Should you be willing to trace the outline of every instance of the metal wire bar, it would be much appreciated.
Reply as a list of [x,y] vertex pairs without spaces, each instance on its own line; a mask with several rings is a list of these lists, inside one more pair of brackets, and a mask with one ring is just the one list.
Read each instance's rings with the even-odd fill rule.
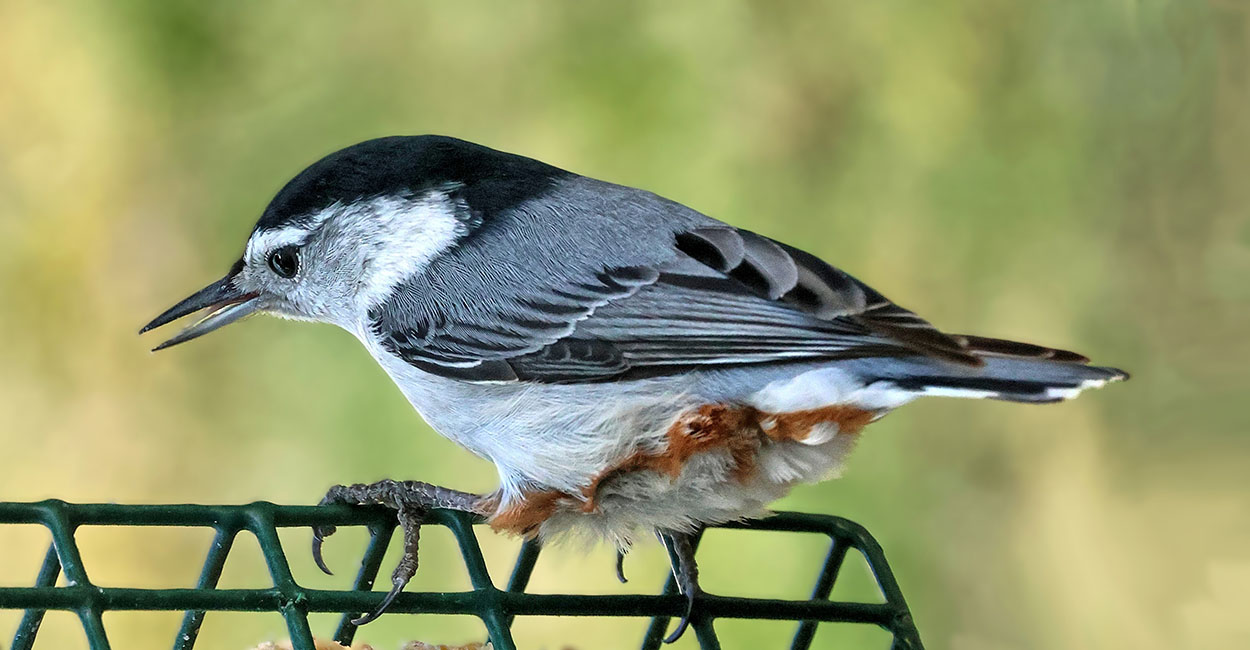
[[307,616],[306,598],[303,591],[296,583],[292,575],[274,523],[272,510],[264,509],[251,512],[249,529],[256,535],[275,587],[283,597],[280,610],[287,623],[292,642],[293,650],[316,650]]
[[[667,616],[655,616],[650,621],[641,646],[641,650],[656,650],[660,647],[665,636],[667,625],[671,619]],[[662,594],[665,598],[678,594],[676,579],[670,574],[667,579]]]
[[57,554],[68,583],[81,591],[78,606],[74,610],[77,614],[88,638],[92,650],[110,650],[110,644],[103,626],[102,617],[103,610],[85,570],[74,536],[78,523],[71,522],[67,514],[68,505],[63,503],[53,503],[43,511],[44,523],[49,527]]
[[[371,536],[361,561],[361,567],[353,584],[353,591],[366,592],[372,589],[397,522],[389,521],[382,524],[373,524],[369,526]],[[344,612],[334,637],[335,641],[344,646],[350,646],[358,627],[351,621],[365,611]]]
[[[237,530],[219,527],[211,544],[196,587],[201,590],[212,590],[216,588],[221,576],[228,553],[232,549]],[[205,610],[188,610],[184,615],[183,621],[173,646],[173,650],[190,650],[194,646],[205,616]]]
[[[76,586],[49,588],[0,588],[0,609],[32,609],[78,611],[86,601],[103,611],[262,611],[281,612],[293,600],[277,589],[232,589],[226,590],[105,588]],[[428,613],[452,615],[478,615],[484,608],[482,598],[493,598],[496,602],[488,604],[516,616],[521,616],[678,617],[684,612],[684,600],[672,596],[634,595],[528,594],[488,589],[462,592],[405,593],[388,609],[388,613]],[[829,601],[819,602],[704,595],[699,605],[707,617],[799,621],[808,619],[826,622],[869,623],[891,628],[898,613],[895,605]],[[375,608],[385,594],[378,592],[363,592],[304,589],[299,602],[307,613],[337,613]]]
[[[46,611],[39,609],[27,609],[20,622],[12,646],[14,650],[31,650]],[[60,563],[56,551],[55,546],[50,544],[40,569],[37,575],[35,585],[37,587],[53,587],[60,572]]]
[[472,526],[473,521],[462,513],[455,513],[462,516],[450,517],[450,521],[445,522],[452,531],[457,540],[476,595],[477,613],[486,627],[495,650],[517,650],[510,629],[512,618],[505,596],[520,596],[525,594],[507,594],[496,589],[491,579],[475,533]]
[[[836,536],[831,539],[830,546],[826,559],[816,585],[813,589],[811,600],[816,601],[828,599],[849,548],[848,540]],[[791,650],[808,650],[814,637],[819,622],[811,620],[804,620],[799,625],[791,645]]]
[[[311,650],[314,642],[308,620],[309,612],[344,613],[334,639],[349,645],[356,631],[349,618],[377,607],[385,593],[371,591],[396,523],[393,513],[383,509],[340,506],[278,506],[267,502],[228,506],[177,505],[141,506],[106,504],[72,505],[55,500],[35,503],[0,503],[0,524],[43,524],[54,538],[33,587],[0,587],[0,609],[25,609],[14,640],[14,650],[31,650],[45,610],[54,609],[76,612],[93,650],[109,649],[101,613],[116,610],[184,611],[184,618],[174,650],[193,650],[206,611],[273,611],[284,615],[295,650]],[[897,650],[922,650],[920,639],[898,586],[876,541],[860,525],[836,517],[782,512],[766,519],[724,525],[731,529],[816,533],[829,537],[831,545],[810,600],[777,600],[706,594],[699,597],[691,624],[702,648],[719,648],[713,621],[722,618],[792,620],[799,623],[791,648],[807,650],[817,622],[872,623],[892,632]],[[514,616],[606,616],[651,617],[642,648],[655,650],[671,618],[684,614],[685,603],[671,577],[663,595],[609,595],[531,594],[524,592],[541,550],[537,543],[524,543],[505,590],[496,588],[483,558],[473,525],[481,522],[463,513],[434,510],[427,523],[447,527],[456,539],[473,587],[472,591],[440,593],[405,592],[396,599],[389,611],[397,613],[466,614],[480,618],[497,650],[516,650],[509,630]],[[79,527],[99,525],[206,527],[216,531],[195,589],[138,589],[94,586],[89,580],[73,537]],[[293,577],[276,529],[317,525],[366,526],[372,535],[355,581],[350,590],[323,590],[301,587]],[[274,586],[260,589],[217,589],[217,583],[238,532],[250,531],[258,540]],[[881,603],[840,602],[827,600],[848,549],[857,548],[866,559],[887,602]],[[66,585],[56,586],[56,578],[64,567]]]
[[[520,593],[524,592],[532,575],[539,554],[541,550],[541,544],[535,538],[524,541],[516,559],[506,590],[513,593]],[[510,631],[515,616],[509,613],[504,620]]]

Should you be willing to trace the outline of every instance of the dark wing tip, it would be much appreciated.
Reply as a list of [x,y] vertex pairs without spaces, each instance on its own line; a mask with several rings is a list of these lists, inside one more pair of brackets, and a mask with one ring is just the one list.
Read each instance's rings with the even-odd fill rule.
[[870,331],[920,353],[970,367],[980,367],[986,362],[971,350],[963,337],[945,334],[917,315],[893,303],[886,301],[876,305],[854,318]]
[[1104,370],[1108,371],[1112,375],[1109,379],[1109,381],[1115,382],[1131,380],[1131,374],[1121,369],[1112,367],[1104,367]]
[[1034,344],[995,338],[961,334],[958,338],[965,342],[968,348],[974,353],[981,355],[993,355],[1019,357],[1068,363],[1086,364],[1090,362],[1089,358],[1076,352]]

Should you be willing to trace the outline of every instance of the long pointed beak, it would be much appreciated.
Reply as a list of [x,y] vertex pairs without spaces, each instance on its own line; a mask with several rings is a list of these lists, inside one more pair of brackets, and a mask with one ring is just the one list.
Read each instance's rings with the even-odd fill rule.
[[204,317],[153,349],[157,351],[191,340],[236,321],[257,311],[260,306],[256,293],[245,293],[234,286],[234,280],[242,266],[239,262],[226,276],[181,301],[158,316],[140,330],[141,334],[203,309],[210,310]]

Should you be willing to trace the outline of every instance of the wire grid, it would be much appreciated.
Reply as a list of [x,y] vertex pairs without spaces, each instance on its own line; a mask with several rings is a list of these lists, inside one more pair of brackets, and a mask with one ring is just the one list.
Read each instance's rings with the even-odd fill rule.
[[[92,650],[110,649],[101,614],[109,610],[185,611],[183,622],[172,646],[176,650],[192,650],[206,611],[257,611],[282,613],[295,650],[315,650],[308,619],[309,612],[344,612],[333,639],[347,647],[357,631],[351,619],[378,606],[385,593],[371,590],[396,524],[394,513],[380,508],[337,506],[281,506],[266,502],[225,506],[81,504],[51,500],[34,503],[0,503],[0,524],[41,524],[53,537],[33,587],[0,587],[0,609],[24,609],[11,649],[31,650],[46,610],[75,611],[83,627]],[[859,524],[834,516],[784,512],[764,519],[727,524],[721,528],[824,534],[831,543],[810,599],[802,601],[704,595],[698,598],[690,624],[702,649],[720,649],[713,621],[719,618],[791,620],[799,623],[790,648],[807,650],[820,622],[875,624],[892,633],[894,650],[923,650],[918,633],[898,585],[877,542]],[[497,589],[487,569],[473,528],[482,521],[465,513],[434,509],[426,523],[450,528],[459,546],[474,590],[465,592],[405,592],[396,599],[387,613],[468,614],[481,619],[496,650],[516,650],[510,630],[513,617],[526,615],[651,617],[641,649],[658,649],[670,620],[682,614],[686,605],[671,576],[661,595],[528,594],[524,591],[541,550],[536,542],[523,544],[505,590]],[[195,589],[140,589],[96,586],[89,579],[74,538],[78,527],[107,525],[207,527],[216,531]],[[276,528],[326,525],[367,527],[371,535],[351,590],[324,590],[301,587],[293,578]],[[238,532],[249,531],[257,538],[274,587],[264,589],[216,589],[216,585]],[[885,598],[885,603],[836,602],[828,599],[848,551],[853,548],[862,552]],[[55,586],[62,570],[67,584]]]

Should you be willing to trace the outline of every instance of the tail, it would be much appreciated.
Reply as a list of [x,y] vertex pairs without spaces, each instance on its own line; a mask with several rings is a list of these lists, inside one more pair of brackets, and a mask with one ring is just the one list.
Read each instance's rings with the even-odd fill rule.
[[1076,353],[1024,343],[973,336],[956,336],[956,340],[966,341],[968,350],[985,362],[979,366],[965,366],[929,359],[910,358],[894,360],[887,368],[876,368],[876,378],[894,385],[900,389],[921,394],[970,398],[985,398],[1028,403],[1046,403],[1062,401],[1076,397],[1081,391],[1128,379],[1129,374],[1115,368],[1088,365],[1088,359]]

